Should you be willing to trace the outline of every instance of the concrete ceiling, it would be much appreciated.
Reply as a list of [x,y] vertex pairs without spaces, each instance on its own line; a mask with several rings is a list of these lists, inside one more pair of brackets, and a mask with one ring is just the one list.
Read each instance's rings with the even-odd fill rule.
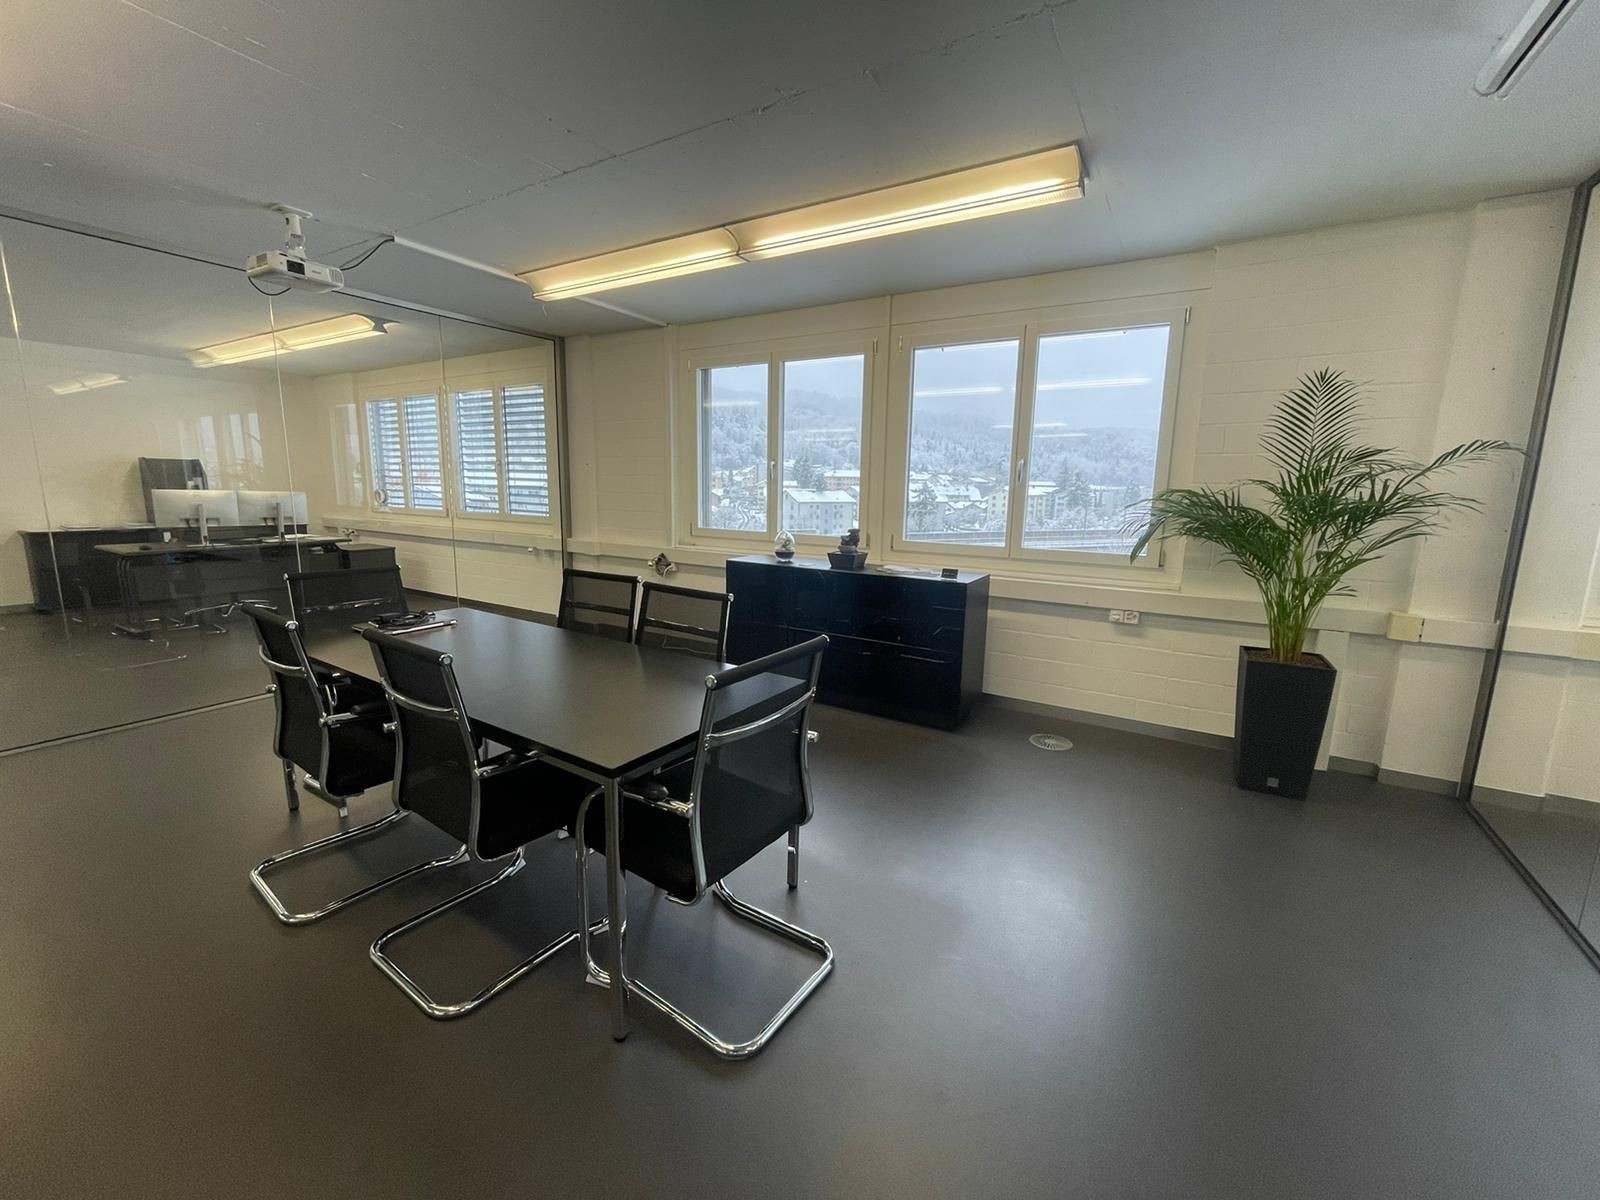
[[0,325],[0,402],[9,392],[18,364],[35,391],[52,381],[95,372],[150,372],[157,359],[178,375],[195,376],[188,350],[351,313],[384,319],[388,332],[383,336],[260,359],[232,368],[208,368],[206,373],[236,377],[239,371],[311,376],[435,362],[440,359],[537,345],[526,336],[336,293],[293,292],[269,299],[251,289],[238,271],[0,217],[0,237],[24,349],[20,365],[9,342],[9,319]]
[[[647,2],[433,0],[15,0],[0,12],[0,205],[121,231],[230,262],[278,243],[277,221],[260,206],[282,200],[314,210],[313,255],[341,262],[383,230],[516,271],[1073,140],[1083,142],[1090,176],[1086,198],[1074,203],[620,291],[605,297],[665,321],[687,321],[1197,249],[1242,237],[1449,206],[1571,183],[1600,165],[1600,4],[1584,5],[1507,100],[1477,98],[1469,85],[1488,52],[1526,7],[1526,0],[1044,0],[861,0]],[[350,276],[361,289],[561,335],[626,327],[634,322],[578,301],[541,305],[521,286],[389,246]]]

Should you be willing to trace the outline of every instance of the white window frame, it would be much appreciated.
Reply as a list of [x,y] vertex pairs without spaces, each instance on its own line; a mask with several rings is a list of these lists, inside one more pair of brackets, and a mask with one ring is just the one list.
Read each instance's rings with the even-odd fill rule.
[[[857,526],[865,527],[876,487],[873,469],[873,424],[877,339],[866,335],[850,334],[833,336],[781,339],[695,349],[680,355],[678,453],[679,504],[678,543],[732,550],[769,549],[779,530],[782,509],[783,365],[788,362],[860,355],[862,359],[861,481],[857,504]],[[767,486],[765,531],[721,530],[700,526],[700,486],[702,458],[700,372],[717,367],[765,365],[767,370]],[[809,534],[796,536],[797,546],[815,552],[837,544],[837,537]]]
[[[416,376],[408,380],[362,383],[357,388],[358,418],[364,491],[361,507],[371,514],[401,516],[419,521],[450,523],[460,521],[498,528],[504,535],[517,533],[559,537],[562,517],[558,402],[547,367],[531,366],[472,372],[450,372],[442,386],[436,376]],[[458,392],[493,389],[496,396],[496,447],[503,462],[503,432],[500,415],[501,389],[536,384],[544,389],[546,412],[546,468],[551,511],[549,517],[462,512],[453,396]],[[409,462],[404,450],[404,398],[431,394],[439,404],[444,505],[442,510],[377,504],[372,496],[377,484],[372,459],[369,404],[384,400],[401,400],[401,438],[404,467],[409,482]],[[502,477],[502,504],[506,494]]]
[[[453,467],[453,482],[447,493],[451,514],[465,521],[530,526],[549,531],[558,527],[560,522],[559,469],[555,405],[548,373],[540,368],[526,368],[450,376],[446,392],[449,402],[449,453]],[[546,476],[550,512],[548,516],[513,514],[505,510],[509,497],[503,416],[503,394],[505,389],[539,385],[543,389],[545,412]],[[458,393],[484,390],[493,392],[494,425],[500,509],[497,513],[467,512],[464,503],[464,474],[460,469],[455,413],[455,398]]]
[[[448,519],[450,515],[451,477],[451,435],[447,406],[442,402],[438,385],[418,381],[408,384],[366,386],[361,389],[360,406],[360,429],[367,486],[365,505],[368,511],[377,514],[404,514],[430,519]],[[442,507],[438,509],[415,508],[409,502],[412,486],[412,475],[406,435],[405,401],[426,396],[433,397],[439,417]],[[397,403],[402,474],[406,495],[402,504],[379,503],[376,498],[378,476],[372,456],[371,433],[371,408],[372,404],[388,401]]]
[[[1083,551],[1026,548],[1022,545],[1040,339],[1054,335],[1168,325],[1169,333],[1153,487],[1157,491],[1169,486],[1188,313],[1187,306],[1152,309],[1099,306],[1092,310],[1049,309],[1008,320],[949,320],[923,323],[896,332],[891,372],[890,434],[885,458],[886,494],[884,514],[889,551],[893,558],[918,565],[953,565],[993,571],[1012,564],[1019,574],[1067,575],[1095,582],[1116,581],[1149,583],[1167,565],[1163,546],[1156,546],[1132,564],[1123,556]],[[906,538],[913,356],[916,348],[1011,340],[1019,342],[1005,543],[997,548]]]

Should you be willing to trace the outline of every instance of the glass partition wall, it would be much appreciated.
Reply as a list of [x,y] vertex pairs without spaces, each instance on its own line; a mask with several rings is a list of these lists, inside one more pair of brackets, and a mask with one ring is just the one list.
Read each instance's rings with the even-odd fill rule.
[[1600,614],[1600,474],[1595,471],[1595,450],[1600,444],[1600,210],[1590,200],[1593,181],[1579,189],[1546,372],[1547,384],[1529,448],[1534,478],[1523,499],[1524,522],[1513,538],[1516,548],[1504,582],[1502,604],[1507,616],[1499,655],[1485,679],[1480,755],[1469,795],[1475,811],[1597,964],[1600,941]]
[[264,694],[266,680],[240,603],[255,599],[286,609],[285,573],[397,564],[416,607],[484,603],[541,613],[553,611],[560,572],[559,499],[556,495],[552,342],[343,293],[258,293],[238,270],[24,221],[0,218],[0,267],[4,268],[0,337],[0,752]]

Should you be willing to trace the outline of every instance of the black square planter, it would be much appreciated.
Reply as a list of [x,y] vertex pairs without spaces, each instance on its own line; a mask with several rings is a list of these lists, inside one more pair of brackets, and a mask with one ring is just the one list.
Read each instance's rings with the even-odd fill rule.
[[1336,682],[1337,670],[1322,655],[1308,654],[1303,657],[1314,661],[1291,664],[1269,660],[1263,647],[1241,647],[1239,652],[1234,745],[1235,776],[1240,787],[1296,799],[1305,798],[1312,777]]

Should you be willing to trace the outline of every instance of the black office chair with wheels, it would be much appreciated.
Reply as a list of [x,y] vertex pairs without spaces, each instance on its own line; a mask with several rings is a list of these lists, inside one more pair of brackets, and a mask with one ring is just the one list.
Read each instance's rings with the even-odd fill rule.
[[[694,759],[655,778],[638,790],[624,788],[621,851],[624,869],[663,889],[670,901],[694,905],[709,891],[736,916],[821,955],[822,963],[755,1036],[737,1043],[724,1039],[640,981],[623,975],[626,988],[675,1020],[721,1057],[738,1060],[758,1052],[832,971],[833,951],[824,939],[734,897],[725,877],[777,840],[788,835],[788,887],[798,887],[799,827],[811,819],[813,807],[807,764],[808,718],[827,638],[819,636],[797,646],[709,676]],[[604,852],[605,814],[594,791],[581,804],[574,824],[580,933],[586,970],[597,981],[610,985],[610,976],[592,961],[589,944],[586,856],[589,846]]]
[[563,580],[557,618],[558,627],[625,641],[632,640],[634,611],[641,580],[637,577],[566,568],[563,572]]
[[318,572],[293,573],[285,575],[291,615],[307,631],[344,628],[382,616],[404,615],[410,611],[399,567],[390,566],[341,569]]
[[582,795],[594,785],[539,759],[536,749],[513,749],[485,759],[483,737],[468,720],[450,655],[374,630],[363,632],[373,649],[397,729],[396,804],[463,842],[473,859],[484,862],[511,860],[499,873],[383,933],[371,944],[370,957],[428,1016],[441,1019],[463,1016],[489,1000],[577,938],[577,930],[567,931],[466,1000],[449,1004],[434,1000],[386,952],[386,944],[516,874],[525,865],[524,846],[569,824]]
[[643,587],[634,639],[636,644],[686,652],[721,663],[726,661],[727,621],[733,598],[731,594],[705,592],[682,587],[646,582]]
[[[274,750],[282,763],[289,811],[299,810],[296,769],[306,772],[306,790],[336,807],[341,818],[348,817],[348,802],[354,796],[394,779],[395,742],[385,727],[390,715],[387,701],[343,702],[331,676],[315,671],[306,654],[297,623],[259,605],[245,603],[243,607],[260,642],[260,657],[269,670],[276,711]],[[462,853],[420,863],[308,912],[291,912],[264,880],[268,872],[287,862],[378,833],[406,816],[399,807],[382,818],[271,857],[251,870],[249,879],[280,921],[290,925],[306,925],[406,878],[462,860]]]

